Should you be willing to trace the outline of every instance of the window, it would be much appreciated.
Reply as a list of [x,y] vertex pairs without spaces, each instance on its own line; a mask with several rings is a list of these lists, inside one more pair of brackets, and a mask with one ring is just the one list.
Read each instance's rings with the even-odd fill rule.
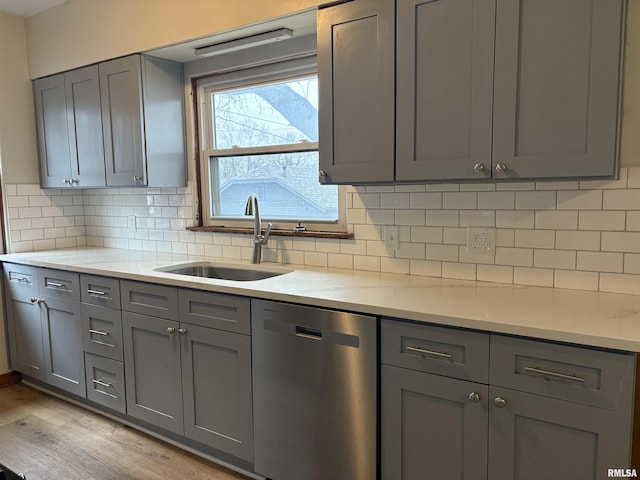
[[274,223],[275,228],[289,229],[301,222],[310,230],[345,230],[341,212],[345,208],[339,200],[338,187],[321,185],[318,180],[318,90],[315,60],[302,59],[221,74],[199,80],[198,85],[202,147],[203,209],[204,225],[246,226],[249,221],[244,215],[246,200],[252,192],[258,196],[262,218]]

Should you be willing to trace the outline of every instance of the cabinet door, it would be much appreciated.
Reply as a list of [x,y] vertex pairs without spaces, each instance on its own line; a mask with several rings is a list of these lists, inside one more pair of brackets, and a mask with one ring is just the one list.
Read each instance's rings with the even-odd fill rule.
[[[630,415],[497,387],[491,387],[489,478],[493,480],[594,480],[607,478],[607,469],[629,466],[631,423]],[[493,399],[503,399],[502,408],[497,407]]]
[[182,372],[184,395],[185,435],[197,441],[253,463],[253,439],[251,369],[251,344],[249,336],[185,324],[181,324],[182,346]]
[[38,148],[40,167],[40,180],[42,188],[60,188],[68,184],[71,177],[70,158],[70,152],[65,91],[65,82],[63,73],[45,78],[35,80],[33,85],[38,141]]
[[462,479],[487,479],[488,386],[385,365],[382,368],[382,480]]
[[491,150],[495,0],[397,0],[397,114],[396,180],[437,179],[483,179],[491,176]]
[[99,64],[100,85],[102,109],[106,176],[106,182],[108,186],[115,186],[145,184],[144,158],[145,154],[143,126],[142,87],[140,56],[134,55]]
[[53,297],[46,297],[41,305],[44,349],[44,381],[52,385],[82,397],[86,397],[83,347],[82,344],[80,303]]
[[73,185],[82,188],[105,186],[105,171],[102,124],[98,67],[94,65],[65,73],[65,84],[67,104],[67,115],[70,150],[71,174]]
[[319,10],[318,15],[318,49],[319,107],[319,135],[320,139],[319,160],[321,172],[320,179],[321,183],[346,183],[388,181],[393,180],[394,168],[394,2],[386,0],[356,0],[351,2]]
[[507,171],[496,176],[506,178],[613,176],[616,168],[619,70],[621,50],[622,0],[574,0],[555,2],[497,0],[494,118],[494,164],[504,163]]
[[123,311],[123,326],[127,412],[131,416],[178,434],[183,434],[183,414],[180,360],[180,348],[177,322]]
[[44,380],[43,333],[40,312],[33,293],[27,290],[23,292],[12,292],[6,299],[6,306],[9,348],[11,368],[35,379]]

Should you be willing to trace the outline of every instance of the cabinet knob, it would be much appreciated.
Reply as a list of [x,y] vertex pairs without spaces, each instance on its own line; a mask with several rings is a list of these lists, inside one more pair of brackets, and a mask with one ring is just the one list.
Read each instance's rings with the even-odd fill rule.
[[38,305],[39,303],[39,305],[45,302],[45,300],[41,298],[37,298],[36,301]]
[[503,408],[505,407],[507,402],[506,401],[504,398],[500,397],[496,397],[494,400],[494,402],[495,406],[499,408]]
[[141,176],[134,176],[133,179],[134,182],[141,182],[143,179],[143,177]]
[[319,179],[320,183],[324,183],[326,181],[327,175],[326,171],[322,170],[320,170],[319,173]]
[[66,178],[64,179],[63,180],[63,184],[70,184],[71,182],[71,180]]
[[474,170],[479,173],[483,173],[485,171],[485,167],[484,164],[480,163],[476,163],[474,166]]
[[187,334],[187,330],[182,328],[179,328],[178,331],[179,335],[183,336]]
[[497,163],[495,167],[496,172],[501,173],[502,173],[506,172],[507,168],[505,164],[503,163]]
[[479,393],[475,392],[471,392],[468,397],[471,402],[473,403],[477,403],[480,401],[480,397]]
[[30,300],[31,303],[36,303],[38,299],[35,297],[31,297]]
[[80,180],[72,178],[69,181],[69,183],[73,185],[74,184],[78,184]]
[[168,327],[167,329],[167,333],[172,334],[174,334],[176,332],[176,328],[174,327]]

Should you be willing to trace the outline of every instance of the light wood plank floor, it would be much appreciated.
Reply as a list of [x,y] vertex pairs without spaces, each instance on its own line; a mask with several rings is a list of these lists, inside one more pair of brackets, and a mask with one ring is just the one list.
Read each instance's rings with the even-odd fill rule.
[[247,478],[111,420],[38,391],[22,384],[0,388],[0,463],[17,472],[25,473],[27,480],[154,480],[159,479],[230,480],[247,480]]

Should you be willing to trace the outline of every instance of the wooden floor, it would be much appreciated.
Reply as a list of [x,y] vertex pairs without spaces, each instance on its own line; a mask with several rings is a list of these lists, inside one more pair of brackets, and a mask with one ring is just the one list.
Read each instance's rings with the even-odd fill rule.
[[28,480],[152,480],[159,479],[246,480],[247,478],[111,420],[38,391],[22,384],[0,388],[0,463],[17,472],[24,473]]

